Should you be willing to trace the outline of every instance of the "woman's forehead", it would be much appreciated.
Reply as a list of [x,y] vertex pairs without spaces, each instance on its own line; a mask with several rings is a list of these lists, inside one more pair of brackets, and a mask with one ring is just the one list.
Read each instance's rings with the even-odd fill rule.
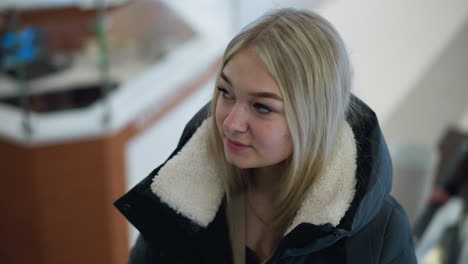
[[274,78],[267,70],[263,64],[248,50],[243,50],[236,53],[227,63],[221,73],[218,81],[221,81],[235,89],[243,89],[250,93],[272,93],[277,95],[277,97],[281,98],[280,90]]

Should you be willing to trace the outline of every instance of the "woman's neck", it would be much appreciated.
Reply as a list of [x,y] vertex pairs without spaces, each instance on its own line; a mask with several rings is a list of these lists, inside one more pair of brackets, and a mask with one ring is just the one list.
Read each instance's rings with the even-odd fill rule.
[[253,250],[262,262],[269,258],[274,252],[282,233],[268,228],[269,224],[271,224],[274,213],[274,199],[276,196],[279,184],[283,171],[278,165],[274,167],[268,167],[252,169],[250,172],[247,192],[245,197],[246,205],[246,245]]
[[277,191],[281,176],[283,172],[282,168],[278,166],[269,166],[271,167],[256,168],[251,170],[250,180],[249,181],[249,191],[262,196],[273,197]]

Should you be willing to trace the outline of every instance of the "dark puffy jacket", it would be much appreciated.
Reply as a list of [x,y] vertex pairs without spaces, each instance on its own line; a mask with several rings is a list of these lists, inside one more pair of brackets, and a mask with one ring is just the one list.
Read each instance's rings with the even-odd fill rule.
[[[288,231],[267,263],[319,263],[399,264],[416,263],[410,226],[404,209],[391,195],[392,172],[390,156],[375,115],[369,107],[353,96],[352,100],[358,110],[347,117],[348,130],[341,133],[332,159],[329,163],[330,169],[316,181],[317,188],[312,188]],[[225,198],[215,165],[209,158],[204,137],[208,109],[207,105],[187,125],[176,149],[165,162],[114,204],[122,213],[141,233],[131,252],[129,264],[172,263],[232,263],[232,257],[225,212]]]

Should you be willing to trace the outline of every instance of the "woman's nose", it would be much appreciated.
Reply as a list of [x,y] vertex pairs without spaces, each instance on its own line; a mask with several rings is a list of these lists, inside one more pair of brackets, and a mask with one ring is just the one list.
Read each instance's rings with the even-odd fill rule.
[[247,131],[248,129],[248,114],[246,110],[241,107],[238,107],[234,106],[226,117],[223,123],[224,128],[230,133],[242,133]]

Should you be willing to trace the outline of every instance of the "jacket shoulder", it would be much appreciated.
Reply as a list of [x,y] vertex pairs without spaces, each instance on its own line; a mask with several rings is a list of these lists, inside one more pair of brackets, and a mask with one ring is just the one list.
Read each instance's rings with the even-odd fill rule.
[[417,264],[415,255],[412,234],[409,221],[404,208],[390,195],[386,195],[381,208],[375,217],[359,231],[348,238],[346,242],[346,249],[349,263],[368,263],[391,264],[397,263],[400,264]]
[[162,251],[156,249],[147,241],[143,238],[141,234],[140,234],[137,239],[130,253],[128,264],[142,264],[161,263],[161,257],[163,257]]
[[385,229],[381,254],[379,263],[395,263],[408,264],[417,263],[414,248],[414,243],[409,219],[404,209],[393,197],[389,195],[386,200],[383,209],[386,210],[388,214],[388,218],[385,224]]

